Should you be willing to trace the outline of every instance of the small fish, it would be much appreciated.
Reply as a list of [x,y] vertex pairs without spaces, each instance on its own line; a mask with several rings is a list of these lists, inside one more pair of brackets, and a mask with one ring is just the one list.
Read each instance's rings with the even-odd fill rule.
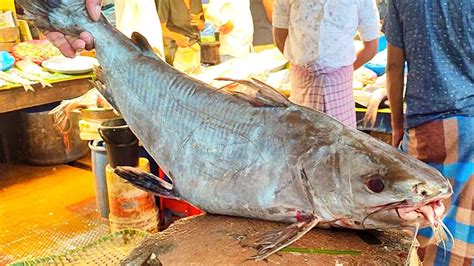
[[30,60],[24,59],[26,60],[22,60],[15,62],[15,66],[22,71],[27,72],[34,75],[41,77],[48,77],[49,75],[49,73],[45,72],[42,68]]
[[35,82],[39,82],[42,86],[43,88],[48,87],[52,87],[52,85],[41,77],[18,69],[12,69],[10,72],[24,79],[29,80]]
[[196,80],[173,68],[158,58],[145,38],[134,32],[131,40],[117,30],[103,17],[97,22],[93,22],[86,13],[83,0],[18,0],[19,4],[34,18],[37,26],[46,31],[59,31],[75,37],[86,30],[93,35],[98,59],[102,68],[96,68],[98,88],[111,105],[118,110],[144,146],[172,180],[170,184],[150,174],[128,167],[116,167],[115,172],[134,185],[160,196],[184,200],[209,213],[290,223],[288,227],[278,231],[266,233],[256,245],[257,251],[254,260],[262,260],[296,241],[313,228],[343,227],[362,230],[375,229],[427,227],[445,211],[441,201],[451,197],[452,188],[448,180],[432,167],[366,134],[345,126],[328,115],[295,104],[267,85],[257,80],[233,80],[231,85],[218,89]]
[[31,91],[35,91],[33,87],[31,86],[29,81],[11,74],[4,72],[0,71],[0,79],[1,79],[10,83],[17,84],[21,84],[25,90],[26,92]]

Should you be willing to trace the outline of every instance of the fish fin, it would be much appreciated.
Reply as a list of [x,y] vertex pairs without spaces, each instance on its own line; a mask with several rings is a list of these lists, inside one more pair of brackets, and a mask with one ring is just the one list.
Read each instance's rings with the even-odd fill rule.
[[174,189],[172,184],[169,183],[150,173],[144,171],[137,168],[125,166],[119,166],[114,169],[114,173],[124,179],[128,181],[133,185],[141,189],[161,197],[173,199],[182,200],[178,194]]
[[291,225],[280,230],[275,231],[263,234],[261,238],[257,243],[255,243],[258,251],[256,255],[255,255],[250,258],[259,261],[267,258],[271,255],[288,246],[296,241],[302,237],[311,230],[318,224],[320,220],[314,216],[303,222],[298,222]]
[[[263,82],[256,79],[248,80],[238,80],[227,78],[218,78],[215,80],[224,81],[229,81],[234,82],[222,88],[225,91],[231,93],[237,97],[244,99],[250,103],[255,106],[276,107],[287,107],[292,104],[286,97],[275,89],[268,85]],[[234,85],[239,83],[242,87]]]
[[98,66],[93,66],[93,72],[96,78],[95,79],[90,81],[93,85],[106,100],[115,110],[118,115],[120,112],[116,103],[115,102],[111,93],[111,90],[107,87],[107,83],[104,71],[103,71],[102,67]]
[[106,81],[104,73],[102,67],[98,66],[93,66],[93,72],[96,78],[92,82],[97,89],[102,95],[106,95]]
[[131,38],[132,42],[139,48],[140,48],[144,55],[147,56],[157,59],[158,59],[157,55],[155,54],[154,50],[146,38],[141,34],[137,32],[133,32]]

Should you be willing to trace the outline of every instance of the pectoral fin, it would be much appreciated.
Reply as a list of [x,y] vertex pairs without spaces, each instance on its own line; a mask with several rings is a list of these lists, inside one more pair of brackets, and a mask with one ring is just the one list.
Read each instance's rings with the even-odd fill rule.
[[161,197],[180,200],[181,199],[177,192],[174,190],[173,185],[167,182],[152,174],[136,168],[123,166],[120,166],[114,169],[114,173],[124,179],[128,181],[133,185],[141,189]]
[[255,245],[258,251],[256,255],[250,258],[259,261],[264,259],[295,242],[302,237],[319,223],[319,219],[315,217],[312,217],[305,221],[296,223],[277,231],[270,232],[263,234],[259,241]]

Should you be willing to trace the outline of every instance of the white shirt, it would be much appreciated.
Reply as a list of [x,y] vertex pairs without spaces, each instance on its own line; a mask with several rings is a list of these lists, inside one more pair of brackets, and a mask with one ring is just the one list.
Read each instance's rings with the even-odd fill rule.
[[116,26],[121,32],[130,37],[134,31],[138,32],[146,37],[151,46],[160,51],[161,55],[164,55],[162,31],[160,26],[160,22],[156,8],[155,1],[153,0],[115,0],[116,13]]
[[341,67],[353,64],[356,58],[356,53],[353,40],[358,30],[364,42],[379,38],[380,26],[379,15],[375,0],[275,0],[273,16],[273,27],[288,29],[289,33],[285,45],[285,55],[290,62],[297,65],[316,64],[328,67]]
[[252,46],[253,38],[253,21],[250,9],[250,0],[210,0],[206,12],[206,19],[216,26],[218,28],[230,21],[232,21],[234,26],[233,30],[227,34],[220,34],[220,55],[228,55],[239,58],[244,57],[249,54]]

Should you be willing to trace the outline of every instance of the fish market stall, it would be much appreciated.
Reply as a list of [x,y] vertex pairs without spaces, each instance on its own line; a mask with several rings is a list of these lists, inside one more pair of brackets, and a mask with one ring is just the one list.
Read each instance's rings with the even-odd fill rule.
[[[322,265],[418,265],[414,233],[420,225],[430,225],[442,231],[439,216],[445,208],[441,201],[449,197],[451,192],[449,182],[432,168],[359,131],[346,127],[323,113],[296,105],[289,101],[290,86],[288,62],[276,48],[270,48],[216,65],[202,65],[199,71],[188,76],[160,60],[158,52],[138,33],[132,33],[130,41],[105,21],[93,22],[81,7],[37,0],[17,0],[45,31],[59,30],[73,34],[86,29],[94,36],[96,57],[81,56],[71,60],[63,57],[46,41],[21,42],[13,47],[0,74],[0,115],[9,117],[8,122],[0,125],[1,136],[17,123],[12,113],[55,101],[53,109],[41,110],[49,127],[36,124],[30,134],[41,133],[40,138],[28,138],[11,131],[6,134],[20,140],[17,146],[29,144],[28,151],[53,150],[51,143],[61,143],[60,151],[67,160],[74,143],[67,138],[74,134],[86,152],[73,160],[57,161],[39,166],[27,161],[0,164],[0,265],[72,264],[95,265],[129,263],[133,265],[218,264],[264,265],[269,264]],[[370,68],[364,68],[355,74],[354,90],[363,129],[380,127],[389,111],[385,101],[383,75]],[[44,56],[29,53],[39,47]],[[53,132],[60,136],[47,143]],[[61,20],[52,28],[52,19]],[[11,139],[1,141],[16,146]],[[46,153],[41,159],[53,157]],[[215,50],[214,41],[209,49]]]
[[83,75],[50,80],[52,87],[43,88],[38,84],[31,84],[35,92],[25,92],[24,88],[19,84],[2,87],[0,89],[0,113],[5,113],[20,110],[26,108],[57,102],[67,99],[74,98],[83,95],[93,87],[89,79],[93,77],[91,74]]

